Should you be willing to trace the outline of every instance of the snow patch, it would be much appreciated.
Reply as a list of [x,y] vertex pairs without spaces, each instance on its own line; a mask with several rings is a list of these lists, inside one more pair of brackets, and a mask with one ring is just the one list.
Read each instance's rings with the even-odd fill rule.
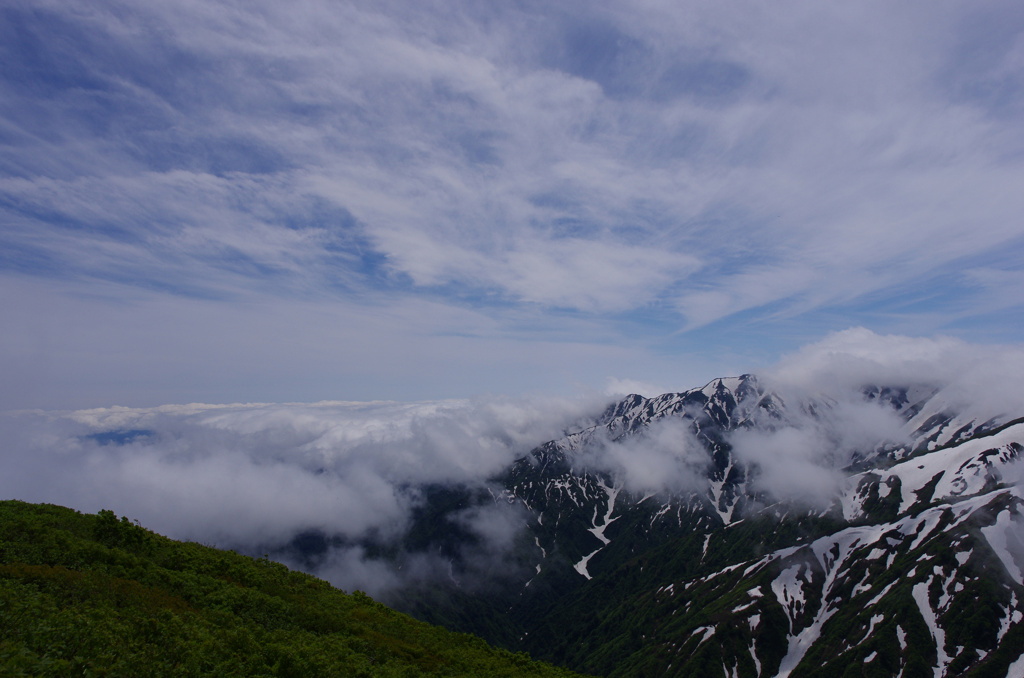
[[700,627],[694,630],[691,634],[691,636],[695,635],[698,633],[703,633],[703,637],[701,639],[698,643],[697,648],[702,644],[708,640],[715,634],[715,629],[712,625],[707,627]]
[[755,652],[755,648],[752,643],[748,649],[751,657],[755,664],[756,672],[756,676],[761,676],[761,664]]
[[771,587],[777,599],[785,611],[790,624],[791,632],[794,628],[795,618],[802,612],[806,602],[803,589],[804,582],[799,575],[805,567],[802,563],[787,568],[772,582]]
[[1024,678],[1024,655],[1023,655],[1012,663],[1007,670],[1006,678]]
[[938,657],[938,664],[935,668],[934,678],[942,678],[951,659],[945,652],[945,638],[944,631],[938,625],[935,613],[928,599],[928,589],[932,580],[930,576],[927,582],[916,584],[912,590],[912,595],[930,631],[933,640],[935,644]]
[[[884,620],[884,615],[873,615],[869,621],[869,627],[865,635],[865,640],[870,638],[875,626],[879,623]],[[864,661],[870,661],[869,659]]]
[[878,603],[889,591],[897,582],[894,581],[884,587],[882,591],[870,601],[864,607],[871,607]]
[[1024,583],[1024,578],[1018,561],[1011,549],[1019,554],[1024,551],[1017,535],[1024,530],[1024,526],[1014,519],[1009,510],[1005,509],[998,514],[995,525],[980,528],[983,534],[1013,580],[1018,583]]
[[917,537],[911,545],[909,551],[915,550],[931,533],[938,525],[942,517],[942,512],[934,511],[936,512],[929,512],[925,519],[923,528],[920,528]]
[[592,578],[588,571],[587,567],[589,560],[602,549],[597,549],[586,556],[574,565],[574,569],[588,580],[592,579]]
[[863,506],[869,495],[869,484],[860,489],[861,483],[867,474],[860,474],[850,478],[848,481],[851,489],[840,495],[839,499],[842,507],[843,518],[850,523],[863,515]]
[[1005,611],[1005,615],[1002,619],[1000,629],[997,636],[997,646],[1002,642],[1003,638],[1008,631],[1012,624],[1019,623],[1021,616],[1021,612],[1015,609],[1017,605],[1016,592],[1012,592],[1010,602]]
[[735,500],[724,509],[721,508],[721,502],[724,486],[733,467],[733,462],[730,457],[729,465],[723,471],[721,481],[711,481],[710,486],[712,497],[714,510],[718,513],[724,525],[729,526],[736,503]]
[[[916,494],[937,475],[941,475],[933,494],[934,499],[971,496],[983,491],[990,478],[1000,476],[999,469],[1017,459],[1010,444],[1024,438],[1024,424],[1016,424],[993,436],[970,440],[946,449],[931,452],[928,456],[910,459],[888,469],[889,478],[896,477],[900,479],[902,496],[899,512],[904,513],[918,500]],[[995,455],[987,454],[993,450],[999,450]]]
[[588,571],[587,566],[591,558],[612,541],[604,535],[605,529],[619,517],[612,518],[616,498],[622,487],[609,486],[598,480],[599,487],[606,492],[607,500],[607,508],[601,525],[597,525],[597,510],[596,505],[592,522],[593,527],[588,529],[602,544],[602,546],[586,556],[574,565],[574,569],[588,580],[592,578]]

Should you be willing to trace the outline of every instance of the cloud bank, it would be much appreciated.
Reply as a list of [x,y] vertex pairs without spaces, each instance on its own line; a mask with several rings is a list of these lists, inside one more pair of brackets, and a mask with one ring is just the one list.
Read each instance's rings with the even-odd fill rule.
[[[601,408],[585,400],[571,402],[539,397],[531,401],[496,398],[469,401],[284,404],[171,405],[154,408],[107,408],[67,412],[21,412],[4,414],[2,430],[4,455],[0,477],[0,497],[63,504],[93,513],[104,507],[134,518],[162,534],[250,552],[285,548],[297,535],[313,533],[346,543],[321,564],[325,571],[340,572],[334,560],[349,561],[359,553],[351,545],[369,537],[385,540],[401,535],[421,501],[420,486],[435,484],[487,489],[488,479],[538,444],[579,426],[585,414]],[[461,516],[465,529],[477,535],[489,550],[506,548],[513,514],[478,508]],[[379,589],[387,577],[382,568],[372,588]],[[361,585],[359,572],[370,572],[368,565],[351,575]],[[336,583],[349,586],[352,582],[339,574]]]
[[[259,553],[273,551],[347,589],[361,588],[379,594],[410,578],[449,577],[469,587],[472,575],[488,571],[513,544],[526,517],[503,502],[492,502],[488,480],[539,444],[588,427],[608,402],[606,396],[569,400],[538,397],[532,399],[488,398],[455,401],[389,402],[327,402],[304,404],[167,405],[153,408],[108,407],[84,410],[6,412],[0,421],[0,497],[56,503],[91,512],[107,507],[168,535]],[[728,438],[736,459],[757,468],[750,476],[751,487],[774,497],[826,506],[843,483],[843,469],[855,454],[907,438],[906,426],[886,405],[863,400],[864,385],[939,388],[949,404],[963,404],[987,416],[1024,416],[1024,399],[1018,387],[1024,377],[1024,346],[977,346],[953,339],[879,335],[857,328],[830,335],[761,372],[761,384],[787,402],[786,417],[765,430],[735,432]],[[618,441],[598,440],[585,452],[591,465],[614,474],[623,487],[636,494],[707,492],[709,460],[702,446],[678,422],[664,421],[641,436]],[[458,489],[488,498],[452,514],[453,526],[472,538],[454,570],[450,556],[432,557],[411,550],[400,570],[381,561],[373,546],[403,535],[431,487]],[[317,548],[296,554],[296,539],[312,539]]]

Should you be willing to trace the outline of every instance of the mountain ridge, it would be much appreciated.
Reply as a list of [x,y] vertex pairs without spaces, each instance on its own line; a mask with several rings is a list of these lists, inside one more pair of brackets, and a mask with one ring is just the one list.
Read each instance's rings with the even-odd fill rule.
[[[497,479],[503,488],[498,500],[523,508],[528,516],[517,557],[534,566],[531,575],[492,600],[517,631],[509,645],[578,669],[604,675],[714,675],[761,676],[840,675],[855,663],[871,675],[994,675],[1024,666],[1014,643],[1022,635],[1024,548],[1020,541],[1024,501],[1017,486],[1003,481],[1024,450],[1024,419],[1009,414],[955,410],[948,394],[933,385],[861,386],[855,399],[843,401],[813,393],[796,399],[779,395],[752,375],[713,380],[701,388],[649,398],[633,394],[609,405],[590,427],[538,446]],[[841,479],[827,502],[774,497],[760,481],[766,471],[734,447],[744,434],[763,444],[809,430],[822,433],[821,444],[842,439],[841,418],[849,410],[899,424],[900,437],[865,448],[841,450],[827,476]],[[648,492],[629,485],[621,454],[607,454],[610,445],[643,455],[644,444],[659,445],[659,425],[687,444],[698,441],[707,462],[693,487]],[[973,633],[961,618],[972,609],[969,599],[1005,625]],[[715,601],[736,600],[757,587],[756,600],[726,608]],[[839,643],[840,627],[864,637],[853,647]],[[669,603],[688,590],[683,614]],[[900,641],[911,629],[920,642],[913,646]],[[692,444],[681,458],[693,459]]]

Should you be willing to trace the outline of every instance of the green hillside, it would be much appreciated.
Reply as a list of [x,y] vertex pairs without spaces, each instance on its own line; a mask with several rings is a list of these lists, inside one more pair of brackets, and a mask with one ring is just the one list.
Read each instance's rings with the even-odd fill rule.
[[529,656],[492,648],[476,637],[446,631],[393,611],[359,592],[348,595],[325,582],[270,561],[162,537],[108,511],[88,516],[63,507],[0,501],[0,674],[7,676],[184,676],[201,675],[234,676],[573,676],[572,672],[531,661]]

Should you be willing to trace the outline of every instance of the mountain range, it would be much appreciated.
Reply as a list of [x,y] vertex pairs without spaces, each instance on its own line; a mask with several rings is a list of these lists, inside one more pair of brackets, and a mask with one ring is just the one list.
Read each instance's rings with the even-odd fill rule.
[[[611,405],[588,425],[537,447],[496,477],[487,491],[467,486],[432,486],[423,490],[423,503],[404,539],[402,553],[437,553],[449,561],[449,577],[412,583],[388,599],[393,605],[425,620],[480,635],[490,642],[586,673],[610,676],[1024,676],[1024,496],[1016,481],[1024,440],[1024,414],[962,401],[950,390],[927,384],[863,384],[842,397],[766,387],[753,375],[714,380],[701,388],[649,398],[633,394]],[[488,505],[508,507],[522,527],[499,562],[478,563],[458,516]]]

